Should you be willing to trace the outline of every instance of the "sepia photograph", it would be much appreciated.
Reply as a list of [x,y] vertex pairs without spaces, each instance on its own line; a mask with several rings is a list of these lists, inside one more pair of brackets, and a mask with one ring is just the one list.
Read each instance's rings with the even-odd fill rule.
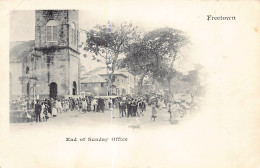
[[[164,111],[162,120],[175,124],[186,114],[197,110],[205,92],[205,72],[199,63],[184,64],[183,60],[188,59],[183,53],[189,44],[189,37],[183,31],[168,27],[157,28],[147,32],[138,30],[138,26],[125,22],[116,24],[109,22],[102,25],[96,25],[88,30],[79,28],[79,10],[37,10],[35,11],[13,11],[15,17],[26,15],[35,15],[35,31],[30,32],[36,39],[27,41],[10,41],[10,48],[10,119],[10,123],[21,123],[38,122],[55,120],[59,120],[59,115],[71,114],[80,118],[90,114],[89,119],[101,118],[116,121],[120,118],[129,118],[122,123],[127,123],[134,118],[138,121],[136,127],[141,128],[138,120],[147,117],[155,122],[157,118],[157,111]],[[13,18],[12,22],[17,25],[20,20]],[[21,27],[16,26],[13,31]],[[69,120],[74,118],[68,115]],[[135,128],[134,124],[128,127]]]
[[113,0],[95,1],[53,1],[53,6],[49,1],[41,5],[40,1],[33,3],[26,1],[1,4],[9,7],[1,13],[1,22],[6,26],[0,29],[2,38],[1,45],[4,49],[1,62],[4,83],[2,87],[1,134],[0,167],[19,167],[32,168],[39,167],[54,168],[58,167],[123,168],[169,168],[173,167],[186,168],[200,167],[260,168],[259,114],[260,100],[259,83],[260,5],[259,1],[196,1],[192,2],[188,1],[119,1]]

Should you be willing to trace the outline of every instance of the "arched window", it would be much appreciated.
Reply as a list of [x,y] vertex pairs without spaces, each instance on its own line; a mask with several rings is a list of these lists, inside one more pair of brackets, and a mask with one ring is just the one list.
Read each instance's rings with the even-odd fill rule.
[[53,82],[52,83],[51,82],[49,86],[50,88],[50,98],[52,98],[56,100],[57,96],[57,90],[58,92],[57,88],[58,90],[57,85],[57,83]]
[[27,86],[27,96],[30,96],[30,83],[28,81]]
[[57,21],[53,20],[49,20],[46,25],[46,40],[48,41],[52,41],[50,42],[54,41],[58,41],[58,27],[59,23]]
[[77,85],[75,81],[73,81],[72,95],[77,95]]
[[77,32],[75,23],[73,22],[71,25],[72,32],[70,33],[72,33],[72,37],[71,42],[73,44],[77,44],[77,33],[75,32]]
[[29,67],[27,65],[26,70],[26,74],[30,73],[29,72]]

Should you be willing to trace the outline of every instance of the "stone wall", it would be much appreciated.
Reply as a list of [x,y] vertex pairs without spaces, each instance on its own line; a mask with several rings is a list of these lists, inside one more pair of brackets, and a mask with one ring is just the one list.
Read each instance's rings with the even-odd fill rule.
[[[69,35],[68,12],[67,10],[57,10],[52,12],[47,10],[36,10],[35,17],[36,21],[35,22],[35,47],[38,48],[47,47],[53,45],[62,47],[67,46],[68,46],[69,43],[68,42],[69,37],[67,36]],[[57,26],[58,30],[58,42],[56,43],[47,43],[46,38],[46,25],[49,20],[55,20],[60,24]]]
[[21,79],[22,75],[22,62],[18,62],[16,63],[10,63],[10,77],[9,75],[10,79],[9,81],[10,83],[10,97],[22,96],[22,83]]
[[[71,44],[72,23],[76,24],[75,25],[76,29],[78,29],[78,10],[55,10],[51,11],[47,10],[37,10],[35,16],[36,21],[35,24],[35,48],[36,52],[35,55],[39,58],[36,62],[37,66],[37,70],[35,71],[37,75],[36,85],[35,88],[36,95],[40,95],[43,97],[48,97],[50,93],[49,85],[54,81],[57,85],[57,93],[58,97],[72,94],[73,81],[75,81],[77,85],[77,93],[80,93],[80,80],[79,64],[80,66],[79,54],[77,44]],[[46,40],[46,25],[49,20],[54,20],[58,22],[57,31],[58,38],[56,42],[51,42]],[[28,81],[23,82],[24,93],[26,93],[26,85]]]
[[[36,22],[35,29],[35,47],[38,48],[42,48],[54,46],[57,47],[69,47],[74,50],[78,52],[79,32],[78,10],[56,10],[52,11],[46,10],[36,10],[35,19],[36,19],[35,24]],[[46,35],[46,24],[47,24],[49,20],[54,20],[58,22],[57,29],[58,42],[47,42]],[[76,35],[77,41],[75,45],[72,41],[72,32],[73,34],[72,28],[72,24],[75,24],[76,30]]]
[[[78,50],[79,36],[79,24],[78,11],[76,10],[69,10],[68,12],[68,16],[69,20],[68,18],[69,28],[70,33],[69,40],[69,47],[73,49],[73,50],[80,51]],[[72,26],[70,26],[74,23],[75,24],[76,38],[76,43],[77,44],[73,43],[72,34],[73,33]]]
[[[79,59],[76,57],[69,54],[69,49],[62,49],[60,50],[54,50],[46,52],[47,51],[37,51],[36,54],[37,56],[35,62],[31,62],[29,58],[24,63],[24,67],[29,66],[31,70],[33,69],[32,64],[36,64],[34,74],[33,76],[32,71],[27,75],[25,71],[26,68],[24,68],[23,72],[26,76],[23,81],[23,94],[27,94],[27,81],[32,85],[32,84],[36,83],[35,87],[35,94],[40,95],[47,98],[50,92],[49,84],[53,82],[57,83],[57,92],[58,96],[62,96],[72,94],[72,84],[74,80],[77,84],[78,94],[80,90],[79,81]],[[34,76],[38,79],[35,81],[28,78]],[[30,91],[31,97],[33,93],[33,87]]]
[[77,86],[77,92],[79,95],[80,91],[80,70],[79,72],[80,65],[80,61],[78,57],[77,58],[77,53],[74,52],[70,50],[69,54],[70,58],[70,79],[71,89],[70,93],[72,93],[72,86],[74,85],[72,85],[74,81],[76,82]]

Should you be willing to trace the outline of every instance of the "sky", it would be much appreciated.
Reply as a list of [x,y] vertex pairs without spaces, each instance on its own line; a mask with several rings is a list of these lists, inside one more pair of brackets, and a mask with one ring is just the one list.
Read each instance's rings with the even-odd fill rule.
[[[236,46],[241,46],[242,44],[241,40],[246,38],[254,43],[256,39],[251,37],[254,37],[255,21],[258,18],[257,11],[254,4],[246,3],[242,4],[238,3],[230,5],[229,3],[219,2],[219,4],[206,2],[202,3],[190,2],[181,2],[177,1],[173,2],[169,1],[142,1],[137,3],[136,1],[119,1],[112,0],[108,1],[99,1],[100,3],[92,1],[86,5],[79,8],[79,24],[81,29],[85,29],[87,30],[98,24],[106,24],[108,20],[109,20],[115,23],[130,22],[144,31],[149,31],[161,27],[169,27],[178,29],[184,31],[189,37],[191,43],[188,49],[184,51],[185,59],[181,62],[183,71],[188,70],[193,68],[192,63],[201,64],[215,71],[223,63],[224,59],[233,58],[234,55],[242,53],[229,46],[236,43]],[[17,10],[10,13],[10,41],[22,41],[34,39],[34,10],[21,11]],[[207,21],[207,15],[224,16],[237,16],[237,21]],[[252,9],[250,14],[248,10],[248,5]],[[249,32],[249,34],[247,30],[253,30]]]
[[[136,10],[135,13],[130,14],[126,11],[122,14],[122,9],[115,5],[115,7],[110,8],[110,10],[105,7],[91,8],[83,10],[79,10],[79,21],[80,29],[88,30],[98,24],[106,24],[111,19],[115,24],[125,22],[131,23],[135,26],[138,26],[141,31],[149,31],[161,27],[175,27],[166,22],[167,15],[171,14],[166,12],[164,14],[166,16],[154,23],[153,18],[148,14],[144,13],[143,9]],[[21,41],[34,40],[34,36],[35,28],[34,26],[35,22],[35,10],[15,10],[10,12],[10,41]],[[94,61],[91,61],[91,56],[88,52],[87,55],[90,56],[86,59],[81,59],[83,65],[85,65],[86,69],[91,70],[97,66],[103,66],[103,63],[98,63]],[[179,29],[183,29],[182,24],[179,24],[180,20],[175,18],[173,25],[179,25]],[[189,65],[186,65],[189,69],[194,68]],[[83,33],[81,35],[81,40],[84,40]],[[82,51],[81,49],[81,53],[85,53]],[[185,65],[182,65],[182,69]],[[132,9],[132,7],[129,8]],[[88,63],[91,62],[91,64]]]
[[[177,3],[176,6],[169,6],[166,4],[162,3],[156,6],[152,5],[148,6],[149,10],[142,7],[142,5],[136,6],[136,3],[130,3],[122,5],[118,2],[119,3],[112,3],[111,5],[104,3],[96,5],[91,5],[87,7],[83,10],[79,10],[79,16],[80,28],[85,29],[89,29],[98,24],[105,24],[109,20],[110,20],[116,23],[125,22],[130,22],[137,26],[141,29],[145,31],[153,30],[153,29],[161,27],[171,27],[183,30],[183,31],[188,32],[190,21],[194,19],[196,20],[201,16],[193,16],[187,15],[187,13],[179,8]],[[35,21],[34,16],[34,10],[15,10],[10,12],[10,41],[14,41],[27,40],[34,39],[34,25]]]

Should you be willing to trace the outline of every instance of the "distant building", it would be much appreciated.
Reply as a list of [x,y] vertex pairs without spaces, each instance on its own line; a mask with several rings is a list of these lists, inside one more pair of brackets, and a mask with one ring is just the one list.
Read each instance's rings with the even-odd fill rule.
[[[27,71],[23,66],[23,62],[27,60],[25,59],[33,52],[34,44],[34,40],[30,41],[26,41],[28,42],[21,41],[17,42],[11,42],[10,45],[9,59],[10,63],[9,61],[10,68],[9,66],[10,75],[9,73],[10,83],[9,81],[10,87],[10,97],[23,97],[24,94],[27,95],[27,93],[24,93],[23,88],[23,78],[24,74],[28,74],[30,73],[29,69],[32,68],[28,66]],[[30,89],[27,90],[30,92]],[[32,86],[27,86],[30,87]]]
[[[98,75],[102,77],[106,82],[106,86],[107,92],[106,90],[106,95],[115,95],[119,96],[123,95],[134,94],[134,76],[130,73],[125,70],[121,70],[121,69],[115,71],[113,75],[113,86],[108,86],[107,81],[108,81],[110,77],[111,76],[107,74],[107,70],[106,67],[99,67],[87,73],[82,75],[81,80],[81,84],[82,88],[86,83],[86,80],[83,78],[85,77],[93,75]],[[103,91],[102,89],[102,93],[103,95]]]
[[107,94],[107,82],[103,77],[99,75],[94,74],[92,75],[87,75],[81,78],[81,92],[90,93],[94,96],[106,96]]
[[126,92],[127,94],[131,94],[130,95],[135,93],[135,79],[134,75],[129,72],[125,69],[121,69],[120,71],[125,75],[127,76],[127,78],[126,83],[127,81]]
[[47,98],[51,97],[54,98],[63,97],[67,95],[78,95],[80,92],[80,64],[78,44],[79,40],[79,25],[78,10],[35,10],[35,41],[22,42],[10,49],[10,77],[11,95],[14,96],[21,95],[29,98],[33,98],[37,95],[42,98]]
[[[113,75],[114,80],[113,81],[113,86],[109,86],[108,89],[109,95],[115,95],[119,96],[123,95],[124,96],[128,94],[127,91],[128,86],[127,85],[127,76],[122,73],[115,71],[115,73]],[[100,74],[100,76],[104,77],[107,81],[110,76],[109,76],[106,74]],[[110,93],[112,90],[112,94]]]

